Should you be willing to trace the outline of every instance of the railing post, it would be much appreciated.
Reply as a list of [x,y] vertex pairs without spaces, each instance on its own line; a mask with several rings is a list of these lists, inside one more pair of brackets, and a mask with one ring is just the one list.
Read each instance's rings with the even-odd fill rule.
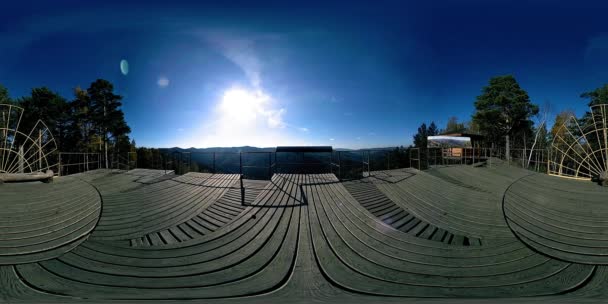
[[368,152],[368,175],[371,176],[371,159],[370,155],[371,151],[370,150],[366,151]]
[[408,157],[409,161],[409,166],[411,169],[412,165],[412,156],[414,148],[411,148],[410,146],[408,153],[409,153]]
[[473,148],[473,154],[472,158],[473,158],[472,162],[474,165],[475,161],[475,148]]
[[241,173],[240,178],[240,182],[241,198],[241,205],[245,206],[245,190],[243,184],[243,176]]
[[341,155],[341,151],[338,151],[339,167],[339,178],[340,180],[342,179],[341,170],[342,172],[341,168],[342,170]]
[[38,142],[39,148],[39,157],[38,162],[39,168],[38,166],[38,171],[42,171],[42,154],[43,156],[42,147],[42,130],[39,130],[39,138]]
[[239,163],[240,167],[239,165],[240,168],[239,168],[241,176],[242,176],[243,172],[242,174],[242,152],[239,152]]
[[61,176],[61,160],[62,162],[61,156],[61,152],[59,152],[58,155],[58,176]]
[[271,152],[268,152],[268,171],[269,179],[273,178],[272,177],[272,157],[271,159],[272,155]]
[[463,148],[461,151],[461,166],[463,163],[464,158],[465,160],[466,154],[466,148]]

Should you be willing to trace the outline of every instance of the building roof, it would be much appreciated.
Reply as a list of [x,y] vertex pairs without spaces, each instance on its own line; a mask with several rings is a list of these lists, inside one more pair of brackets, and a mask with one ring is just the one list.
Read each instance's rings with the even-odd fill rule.
[[461,132],[446,132],[438,135],[444,136],[463,137],[469,137],[472,139],[480,139],[484,137],[483,135],[475,133]]

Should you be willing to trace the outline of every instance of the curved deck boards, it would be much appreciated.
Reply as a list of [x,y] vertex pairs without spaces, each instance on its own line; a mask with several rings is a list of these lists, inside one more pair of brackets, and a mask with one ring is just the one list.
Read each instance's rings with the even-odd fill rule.
[[[480,240],[500,238],[512,238],[512,234],[505,223],[501,207],[501,194],[482,192],[452,184],[425,172],[421,171],[410,177],[401,179],[394,183],[388,182],[384,179],[371,178],[371,181],[392,201],[420,219],[444,230],[447,230],[454,234]],[[392,170],[384,173],[395,175],[401,174],[410,170]],[[484,170],[479,167],[474,170]],[[505,190],[508,185],[505,180]]]
[[128,191],[137,188],[146,183],[149,183],[166,175],[171,175],[173,171],[144,169],[136,169],[128,171],[112,169],[99,169],[71,175],[69,176],[87,181],[96,187],[102,195]]
[[16,266],[17,273],[27,281],[28,285],[56,294],[68,294],[73,296],[103,299],[171,299],[206,298],[253,295],[275,288],[286,281],[293,268],[296,252],[301,213],[300,208],[286,207],[296,205],[293,201],[299,196],[298,177],[293,175],[294,183],[281,183],[285,188],[273,190],[275,184],[266,188],[253,203],[256,207],[247,207],[248,216],[241,216],[235,221],[219,229],[215,233],[177,245],[181,246],[158,250],[151,247],[136,249],[111,246],[107,243],[88,241],[74,251],[53,260],[39,263]]
[[[501,247],[508,247],[513,245],[504,245],[489,249],[483,247],[453,247],[434,242],[412,238],[429,244],[420,243],[417,247],[412,240],[403,239],[407,234],[401,235],[402,241],[389,237],[389,233],[374,224],[374,219],[360,209],[340,183],[318,186],[311,193],[313,198],[309,207],[315,252],[320,258],[320,266],[333,281],[349,289],[367,293],[386,295],[424,297],[431,294],[438,297],[469,296],[478,297],[526,295],[546,295],[576,288],[593,273],[594,267],[556,261],[534,253],[519,244],[520,250],[514,251],[508,250],[501,254],[497,254]],[[492,256],[484,263],[479,263],[486,256]],[[509,268],[504,268],[504,263],[510,263]]]
[[[210,233],[225,225],[237,217],[245,208],[241,201],[241,192],[239,188],[234,187],[229,189],[221,198],[214,202],[201,213],[185,222],[179,224],[164,230],[151,233],[141,237],[135,238],[130,240],[130,245],[134,247],[149,246],[155,246],[178,243],[199,237]],[[245,196],[245,205],[252,204],[261,191],[265,188],[268,183],[267,181],[244,180]]]
[[352,181],[343,183],[345,187],[356,200],[364,207],[384,223],[396,229],[405,233],[409,233],[418,237],[454,245],[469,246],[480,246],[482,241],[478,238],[464,236],[452,233],[448,230],[437,227],[425,221],[418,218],[414,215],[396,204],[387,197],[371,182],[368,178],[357,181]]
[[97,240],[130,240],[143,237],[153,245],[160,245],[164,244],[159,235],[154,233],[165,230],[198,217],[207,207],[214,203],[230,189],[238,186],[238,175],[232,174],[190,174],[185,175],[126,192],[109,194],[104,196],[104,205],[101,219],[90,238]]
[[566,180],[556,177],[538,174],[534,174],[521,179],[511,187],[505,195],[505,215],[513,231],[525,242],[537,250],[551,256],[568,261],[589,264],[608,264],[608,189],[586,182]]
[[87,238],[99,219],[101,207],[101,198],[95,188],[85,182],[70,177],[62,177],[49,184],[43,184],[38,182],[21,184],[4,184],[0,190],[0,265],[24,263],[48,259],[59,256],[71,250]]
[[[247,192],[245,205],[241,206],[238,176],[195,173],[153,180],[122,192],[103,193],[103,207],[99,223],[89,238],[66,252],[45,260],[0,266],[0,300],[79,302],[85,300],[183,300],[194,299],[242,301],[264,303],[281,301],[318,302],[404,302],[403,297],[426,298],[461,298],[532,297],[526,299],[540,302],[605,296],[604,286],[608,275],[605,267],[589,263],[574,263],[558,256],[559,252],[538,250],[522,236],[516,237],[509,228],[516,225],[533,230],[514,218],[519,215],[538,220],[537,209],[549,209],[550,202],[526,202],[518,195],[550,182],[532,176],[530,183],[508,183],[530,172],[515,171],[506,173],[494,168],[477,168],[480,178],[494,178],[493,185],[476,183],[471,171],[450,169],[446,176],[463,176],[461,185],[424,172],[400,170],[370,178],[371,183],[339,182],[333,174],[275,174],[270,182],[244,181]],[[554,225],[567,219],[589,219],[589,211],[571,211],[580,192],[562,184],[538,196],[557,195],[556,189],[571,189],[559,195],[564,198],[540,222]],[[382,222],[410,210],[418,218],[438,227],[433,234],[424,228],[415,233],[404,233]],[[482,246],[456,246],[436,240],[437,229],[444,228],[467,232],[461,236],[483,235]],[[580,236],[604,225],[602,206],[596,218],[580,224],[579,231],[568,231],[568,236]],[[189,223],[215,226],[190,237],[183,228],[177,232],[173,229]],[[21,192],[17,185],[13,188],[0,188],[0,195],[15,195]],[[502,212],[501,195],[510,218],[508,227]],[[149,240],[149,244],[132,244],[143,237]],[[65,201],[63,206],[71,210],[76,206]],[[605,197],[603,190],[596,190],[597,198]],[[591,199],[588,206],[598,206],[602,204]],[[6,212],[10,214],[23,207],[16,206]],[[81,197],[71,196],[74,201],[81,202]],[[547,233],[542,236],[550,239],[554,236]],[[602,241],[599,233],[593,241]],[[502,217],[502,225],[495,216]],[[462,185],[475,185],[476,189]]]

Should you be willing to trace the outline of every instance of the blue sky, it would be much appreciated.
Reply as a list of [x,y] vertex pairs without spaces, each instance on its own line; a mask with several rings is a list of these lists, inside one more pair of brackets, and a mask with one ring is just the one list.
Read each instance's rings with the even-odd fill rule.
[[[470,119],[475,98],[491,76],[513,74],[536,104],[551,103],[553,113],[570,108],[581,114],[586,108],[586,102],[578,95],[608,82],[608,25],[605,21],[606,3],[580,1],[436,1],[429,5],[420,1],[350,1],[346,2],[308,1],[296,5],[290,2],[231,1],[225,4],[172,1],[138,3],[108,2],[93,4],[88,1],[20,2],[4,6],[0,14],[0,81],[15,98],[28,94],[32,87],[46,86],[71,99],[74,86],[86,87],[97,78],[109,79],[124,98],[123,109],[138,145],[159,147],[262,146],[306,144],[352,148],[408,145],[420,123],[434,121],[442,128],[451,115],[465,121]],[[129,72],[125,75],[120,69],[120,60],[129,61]]]

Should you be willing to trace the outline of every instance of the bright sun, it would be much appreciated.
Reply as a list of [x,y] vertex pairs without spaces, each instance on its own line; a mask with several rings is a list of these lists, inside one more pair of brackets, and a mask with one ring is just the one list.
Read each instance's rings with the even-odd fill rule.
[[235,120],[235,122],[245,123],[253,121],[256,119],[258,113],[263,110],[262,105],[267,100],[266,96],[258,92],[250,92],[242,89],[234,88],[226,91],[223,96],[222,100],[219,107],[220,111],[230,119]]

